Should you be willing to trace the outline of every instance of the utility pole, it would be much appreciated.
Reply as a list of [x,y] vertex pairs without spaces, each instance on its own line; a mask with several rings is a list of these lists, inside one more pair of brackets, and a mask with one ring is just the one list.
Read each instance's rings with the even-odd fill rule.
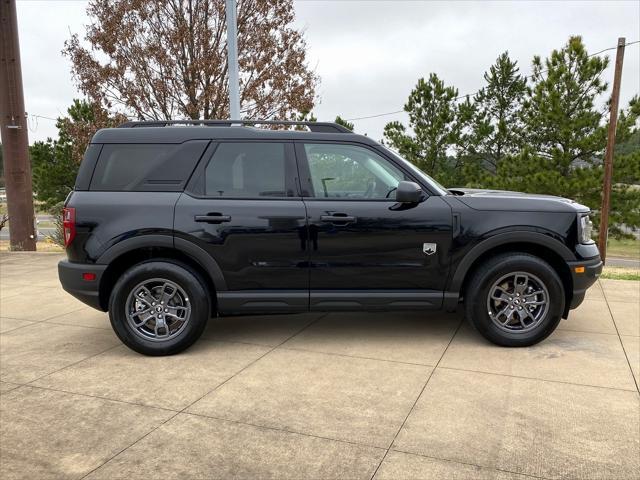
[[16,4],[16,0],[0,0],[0,133],[2,141],[5,181],[10,229],[10,250],[36,251],[36,246],[31,170],[28,152],[28,139],[23,90],[19,47]]
[[237,25],[236,4],[235,0],[226,0],[227,45],[228,55],[229,96],[230,106],[230,119],[239,121],[240,117],[239,80],[238,65],[237,42]]
[[604,173],[602,203],[600,213],[599,240],[598,244],[601,257],[604,263],[606,256],[611,190],[612,184],[613,160],[615,144],[621,82],[621,78],[626,40],[623,36],[618,39],[612,94],[610,106],[610,116],[606,149],[604,163]]

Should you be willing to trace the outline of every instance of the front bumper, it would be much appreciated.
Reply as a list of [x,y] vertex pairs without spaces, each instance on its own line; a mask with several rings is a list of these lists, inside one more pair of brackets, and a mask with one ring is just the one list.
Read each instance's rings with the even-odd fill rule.
[[598,255],[587,260],[568,262],[572,277],[573,289],[573,294],[568,309],[575,309],[583,302],[587,289],[593,285],[601,274],[603,267],[603,263]]
[[[64,260],[59,262],[58,267],[59,278],[63,289],[79,300],[88,305],[99,310],[103,310],[100,303],[99,287],[102,276],[108,265],[93,265],[74,263]],[[85,274],[91,274],[95,275],[95,279],[91,280],[87,280],[82,276]]]

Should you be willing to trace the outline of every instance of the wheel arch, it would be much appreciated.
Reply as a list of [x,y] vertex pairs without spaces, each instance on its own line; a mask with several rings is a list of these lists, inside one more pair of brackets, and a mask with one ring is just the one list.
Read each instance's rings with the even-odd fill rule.
[[108,310],[109,298],[117,280],[127,269],[136,264],[144,261],[158,259],[167,259],[182,263],[195,271],[204,281],[210,294],[211,312],[215,312],[216,292],[228,289],[220,268],[213,258],[205,250],[194,244],[182,239],[175,239],[171,236],[149,235],[129,239],[115,245],[100,256],[97,263],[108,265],[103,274],[100,282],[99,291],[100,306],[104,311]]
[[538,257],[549,263],[559,276],[562,281],[565,292],[565,317],[568,313],[568,309],[573,293],[573,280],[568,262],[575,261],[575,255],[562,243],[544,234],[527,232],[520,234],[508,233],[497,235],[483,241],[467,253],[456,269],[452,276],[445,300],[445,309],[454,310],[460,298],[463,297],[468,286],[468,282],[477,267],[490,258],[503,253],[516,252],[527,253]]

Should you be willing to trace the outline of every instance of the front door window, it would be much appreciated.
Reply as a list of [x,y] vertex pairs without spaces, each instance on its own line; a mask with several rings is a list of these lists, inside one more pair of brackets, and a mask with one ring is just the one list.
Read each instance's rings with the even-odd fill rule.
[[318,144],[304,144],[306,155],[308,162],[313,190],[312,196],[318,198],[345,199],[350,200],[373,199],[393,199],[399,182],[406,179],[402,171],[374,152],[365,148],[354,145],[338,144]]

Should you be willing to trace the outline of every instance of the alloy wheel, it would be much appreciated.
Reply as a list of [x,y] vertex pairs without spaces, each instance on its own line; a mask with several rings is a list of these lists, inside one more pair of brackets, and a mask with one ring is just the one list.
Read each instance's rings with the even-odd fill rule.
[[137,335],[147,340],[159,342],[166,341],[175,337],[182,332],[190,320],[191,312],[191,307],[189,299],[185,291],[176,283],[166,279],[158,278],[153,278],[140,283],[133,288],[129,294],[125,305],[127,321]]
[[546,285],[536,276],[530,273],[518,271],[503,276],[491,285],[487,298],[487,307],[490,318],[499,329],[514,333],[524,333],[537,327],[543,320],[549,308],[549,294]]

